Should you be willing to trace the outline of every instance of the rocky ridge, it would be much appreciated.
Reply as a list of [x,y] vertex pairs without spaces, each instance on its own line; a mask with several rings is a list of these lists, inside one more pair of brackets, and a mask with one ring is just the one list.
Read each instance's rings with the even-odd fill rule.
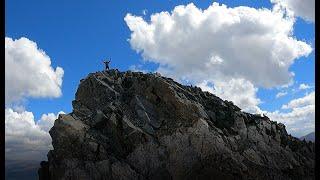
[[276,179],[314,179],[314,162],[315,150],[314,143],[300,140],[288,134],[283,124],[272,121],[267,117],[243,112],[230,101],[224,101],[218,97],[208,92],[203,92],[200,88],[182,85],[157,73],[123,72],[116,70],[109,70],[89,74],[86,78],[81,80],[73,102],[73,111],[69,114],[59,116],[50,132],[54,149],[48,152],[48,162],[42,162],[39,171],[39,179],[112,179],[116,180],[147,179]]
[[315,142],[315,132],[312,132],[308,134],[299,138],[301,140],[303,140]]

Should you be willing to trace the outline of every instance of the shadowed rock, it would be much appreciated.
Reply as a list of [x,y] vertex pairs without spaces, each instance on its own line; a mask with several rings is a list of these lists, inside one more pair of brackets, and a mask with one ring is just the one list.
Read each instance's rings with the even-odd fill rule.
[[45,177],[52,179],[151,179],[172,179],[176,180],[185,179],[314,179],[314,143],[302,141],[287,134],[283,124],[270,121],[269,118],[243,112],[231,102],[222,100],[214,95],[207,92],[202,92],[200,88],[181,85],[168,78],[162,77],[158,74],[145,74],[138,72],[120,72],[116,70],[110,70],[90,74],[80,82],[73,104],[73,113],[59,116],[50,132],[54,149],[48,153],[48,162],[40,164],[43,166],[39,170],[40,178]]

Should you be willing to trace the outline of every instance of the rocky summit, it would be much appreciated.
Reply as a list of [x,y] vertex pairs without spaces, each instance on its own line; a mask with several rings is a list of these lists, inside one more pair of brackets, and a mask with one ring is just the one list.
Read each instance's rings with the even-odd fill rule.
[[48,152],[48,161],[41,162],[41,167],[38,172],[40,179],[86,179],[100,180],[104,179],[121,180],[150,180],[157,179],[161,180],[216,179],[314,179],[314,166],[315,148],[314,143],[300,140],[288,134],[283,124],[272,121],[267,117],[243,112],[230,101],[225,101],[208,92],[203,92],[200,88],[182,85],[157,73],[123,72],[113,69],[89,74],[86,78],[81,80],[72,105],[74,110],[69,114],[59,115],[50,131],[53,149]]

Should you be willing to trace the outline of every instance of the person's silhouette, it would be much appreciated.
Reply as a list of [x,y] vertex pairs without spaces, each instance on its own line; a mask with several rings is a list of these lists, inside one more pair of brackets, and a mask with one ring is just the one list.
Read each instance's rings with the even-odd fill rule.
[[109,66],[110,60],[108,61],[104,61],[105,65],[105,69],[108,70],[109,70]]

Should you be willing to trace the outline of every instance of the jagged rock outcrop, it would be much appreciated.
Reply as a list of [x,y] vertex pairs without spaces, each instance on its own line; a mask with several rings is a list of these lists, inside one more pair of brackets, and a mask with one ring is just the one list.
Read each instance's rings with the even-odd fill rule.
[[116,70],[110,70],[90,74],[80,82],[73,105],[73,113],[59,116],[50,132],[54,149],[48,152],[48,162],[43,162],[39,171],[40,179],[100,179],[128,180],[143,179],[171,179],[175,180],[186,179],[314,179],[314,143],[302,141],[286,133],[285,125],[268,120],[270,118],[243,112],[231,102],[222,100],[214,95],[207,92],[202,92],[200,88],[181,85],[169,78],[162,77],[158,74],[145,74],[138,72],[120,72]]

